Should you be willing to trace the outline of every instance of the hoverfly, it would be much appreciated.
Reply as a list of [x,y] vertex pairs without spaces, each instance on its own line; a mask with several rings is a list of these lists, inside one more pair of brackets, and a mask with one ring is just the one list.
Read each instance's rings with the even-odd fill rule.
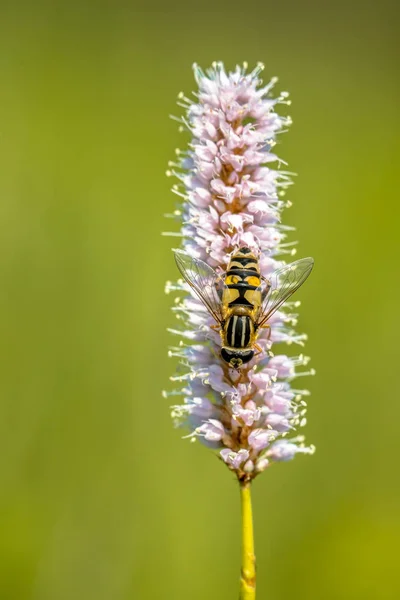
[[304,282],[311,272],[314,262],[312,258],[304,258],[289,264],[277,270],[267,279],[261,275],[258,257],[246,246],[233,253],[225,273],[219,274],[202,260],[192,258],[179,251],[175,251],[176,264],[183,277],[217,322],[214,328],[219,330],[222,344],[221,357],[231,368],[238,369],[253,358],[256,350],[260,353],[261,349],[256,342],[260,329],[269,327],[268,321],[274,313]]

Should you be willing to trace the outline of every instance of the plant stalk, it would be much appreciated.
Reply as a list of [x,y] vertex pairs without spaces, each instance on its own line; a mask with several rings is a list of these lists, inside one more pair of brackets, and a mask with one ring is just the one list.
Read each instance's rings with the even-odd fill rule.
[[256,594],[256,572],[254,548],[254,542],[253,523],[251,497],[251,482],[240,482],[241,505],[242,527],[242,560],[241,569],[240,592],[240,600],[255,600]]

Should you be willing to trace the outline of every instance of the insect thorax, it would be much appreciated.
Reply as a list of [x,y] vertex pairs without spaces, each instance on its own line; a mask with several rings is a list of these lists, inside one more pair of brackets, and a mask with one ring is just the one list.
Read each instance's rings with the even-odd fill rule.
[[252,318],[247,314],[231,314],[227,319],[223,333],[223,344],[228,347],[240,349],[247,348],[251,345],[254,337],[254,327]]

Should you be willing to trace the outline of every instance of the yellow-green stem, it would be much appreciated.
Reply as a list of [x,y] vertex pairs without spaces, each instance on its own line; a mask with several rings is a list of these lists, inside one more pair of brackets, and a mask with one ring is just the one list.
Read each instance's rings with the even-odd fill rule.
[[255,600],[256,588],[256,575],[254,545],[253,522],[251,499],[250,482],[240,482],[241,504],[242,526],[242,561],[241,570],[240,593],[240,600]]

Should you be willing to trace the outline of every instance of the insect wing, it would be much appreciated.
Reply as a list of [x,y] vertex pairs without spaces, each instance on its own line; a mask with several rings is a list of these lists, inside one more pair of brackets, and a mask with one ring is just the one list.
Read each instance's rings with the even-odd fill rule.
[[217,322],[222,324],[223,318],[221,308],[221,300],[217,290],[226,286],[219,275],[209,266],[204,262],[198,259],[192,258],[185,254],[174,250],[175,260],[178,268],[183,277],[206,307]]
[[270,276],[266,284],[267,290],[256,324],[257,328],[261,327],[284,302],[302,285],[309,275],[313,267],[314,261],[312,258],[304,258],[289,264],[277,270]]

